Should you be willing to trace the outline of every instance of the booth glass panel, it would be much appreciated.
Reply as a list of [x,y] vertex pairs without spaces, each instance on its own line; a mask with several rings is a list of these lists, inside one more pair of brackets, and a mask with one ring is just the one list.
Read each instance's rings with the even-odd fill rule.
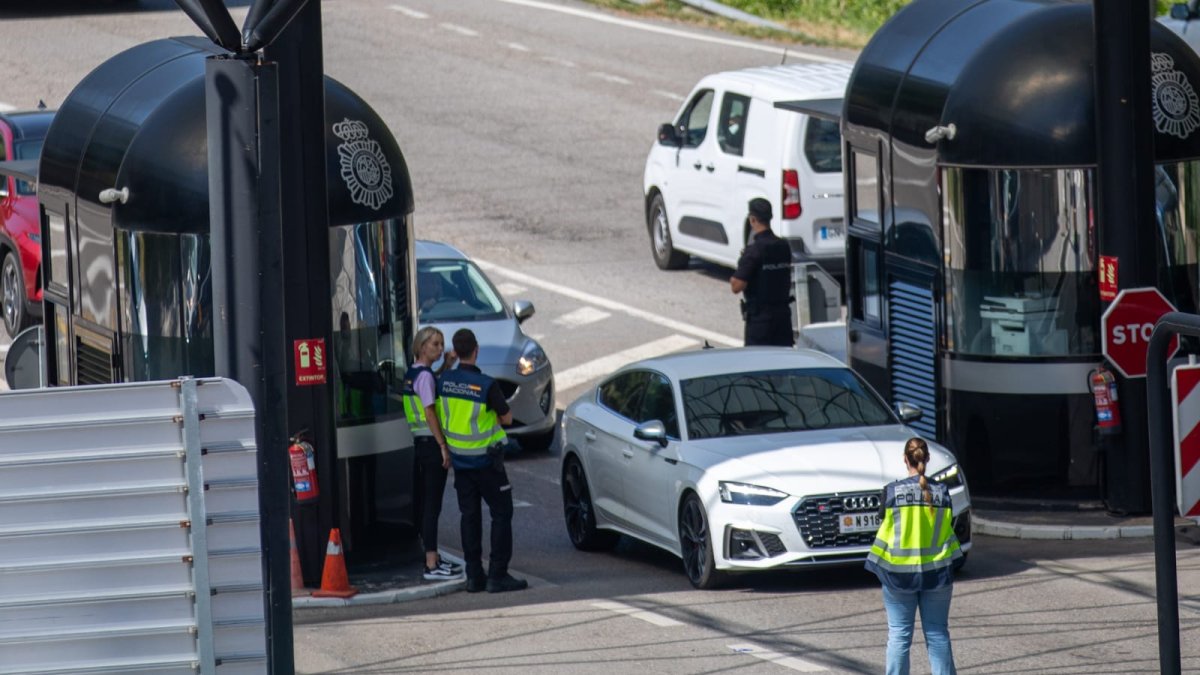
[[871,154],[855,150],[851,152],[853,159],[854,212],[853,219],[876,224],[880,223],[879,168],[878,158]]
[[1158,229],[1157,241],[1161,241],[1166,264],[1160,267],[1159,288],[1164,290],[1180,312],[1195,313],[1200,306],[1200,275],[1197,270],[1200,259],[1200,160],[1156,166],[1156,225]]
[[62,212],[48,208],[45,213],[49,238],[49,248],[50,254],[48,282],[62,289],[65,295],[70,284],[68,273],[68,255],[67,210],[65,206]]
[[375,423],[403,418],[401,394],[402,380],[405,370],[409,320],[407,239],[403,221],[390,219],[335,227],[330,231],[333,324],[332,349],[334,364],[335,413],[338,427]]
[[1099,322],[1101,311],[1093,264],[1095,247],[1092,223],[1094,170],[1088,169],[1030,169],[1024,170],[943,168],[944,225],[947,256],[946,301],[947,344],[950,351],[970,355],[1012,357],[1049,357],[1099,353]]

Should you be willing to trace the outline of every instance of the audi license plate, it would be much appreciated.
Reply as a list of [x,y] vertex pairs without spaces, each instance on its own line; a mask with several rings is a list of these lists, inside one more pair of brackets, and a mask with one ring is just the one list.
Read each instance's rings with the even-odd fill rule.
[[878,529],[882,519],[878,513],[853,513],[851,514],[844,514],[839,517],[839,528],[841,534],[849,534],[865,532],[872,532]]

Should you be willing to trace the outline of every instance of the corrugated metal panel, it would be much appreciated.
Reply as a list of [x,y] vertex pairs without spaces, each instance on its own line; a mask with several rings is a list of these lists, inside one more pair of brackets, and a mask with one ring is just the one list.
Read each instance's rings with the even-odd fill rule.
[[226,379],[180,381],[28,390],[0,394],[0,673],[251,673],[266,671],[266,644],[253,411],[246,389]]
[[932,289],[893,278],[889,287],[889,344],[893,402],[904,401],[919,406],[923,412],[921,419],[909,425],[926,438],[935,439],[938,419],[935,373],[936,345],[934,332],[935,320]]

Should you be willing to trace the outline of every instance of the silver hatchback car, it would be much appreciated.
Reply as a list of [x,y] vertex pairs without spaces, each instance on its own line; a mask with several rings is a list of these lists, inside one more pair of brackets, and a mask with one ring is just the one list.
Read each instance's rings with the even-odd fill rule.
[[551,446],[557,428],[552,366],[548,357],[538,342],[523,333],[520,324],[535,313],[532,302],[518,300],[506,307],[499,292],[485,275],[463,252],[447,244],[419,239],[416,243],[418,310],[418,324],[434,325],[442,331],[449,350],[453,334],[462,327],[474,331],[479,344],[479,354],[476,365],[486,374],[497,380],[512,410],[513,424],[505,430],[521,449],[544,450]]

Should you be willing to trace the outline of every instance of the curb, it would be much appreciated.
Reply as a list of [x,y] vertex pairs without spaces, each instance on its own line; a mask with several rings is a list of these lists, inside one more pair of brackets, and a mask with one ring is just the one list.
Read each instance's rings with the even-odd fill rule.
[[[465,576],[459,579],[422,584],[394,590],[383,591],[372,593],[360,593],[349,598],[315,597],[309,595],[293,596],[292,601],[292,609],[325,608],[390,604],[437,597],[465,589],[466,581]],[[439,556],[461,565],[466,563],[463,559],[439,550]]]
[[1152,525],[1123,526],[1082,526],[1060,525],[1025,525],[1014,523],[990,520],[975,514],[972,519],[972,528],[975,533],[998,537],[1025,539],[1056,540],[1072,540],[1132,538],[1154,537],[1154,529]]

